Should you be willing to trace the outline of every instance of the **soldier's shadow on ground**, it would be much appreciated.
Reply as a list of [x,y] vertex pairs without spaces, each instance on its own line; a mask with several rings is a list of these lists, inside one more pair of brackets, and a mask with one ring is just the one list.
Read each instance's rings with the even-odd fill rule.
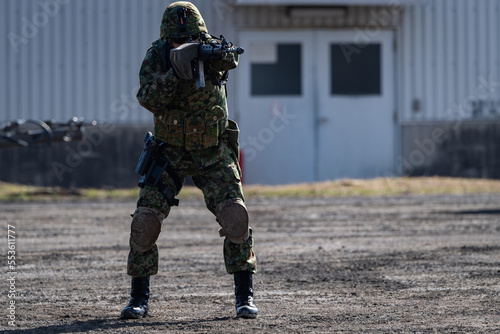
[[149,328],[160,327],[155,329],[174,330],[188,329],[191,326],[196,326],[199,328],[200,324],[211,322],[226,321],[236,318],[228,317],[218,317],[220,318],[200,319],[185,321],[160,321],[150,322],[139,319],[139,320],[104,319],[94,319],[86,321],[77,321],[70,324],[45,326],[29,329],[17,329],[7,330],[7,333],[22,333],[20,334],[37,333],[72,333],[87,332],[93,330],[100,330],[126,328],[131,329],[135,327],[142,327],[142,330],[147,330]]

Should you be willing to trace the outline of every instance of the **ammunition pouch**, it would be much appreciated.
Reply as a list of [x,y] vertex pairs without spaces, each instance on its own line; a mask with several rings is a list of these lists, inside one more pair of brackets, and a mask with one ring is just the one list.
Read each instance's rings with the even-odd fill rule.
[[182,186],[182,182],[177,174],[170,165],[169,161],[162,155],[162,150],[165,143],[163,142],[157,142],[151,132],[148,132],[144,140],[145,144],[142,152],[140,156],[136,171],[141,177],[137,185],[142,188],[147,185],[157,188],[165,197],[169,206],[178,206],[179,200],[175,198],[175,193],[163,183],[161,181],[161,177],[164,171],[169,175],[175,184],[178,190],[180,190]]
[[228,121],[225,110],[219,106],[214,106],[212,109],[197,115],[192,115],[185,117],[185,112],[178,110],[169,110],[164,122],[167,128],[165,142],[170,145],[184,148],[189,151],[203,149],[219,145],[219,139],[228,126]]

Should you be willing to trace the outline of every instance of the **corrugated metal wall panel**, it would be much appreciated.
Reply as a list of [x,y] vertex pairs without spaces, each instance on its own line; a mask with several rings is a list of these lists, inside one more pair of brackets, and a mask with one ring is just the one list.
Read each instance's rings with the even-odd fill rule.
[[[54,18],[53,24],[48,24],[46,28],[48,29],[48,35],[53,36],[60,34],[60,40],[59,44],[56,40],[51,39],[48,52],[51,52],[52,61],[48,62],[51,64],[50,73],[54,79],[54,85],[50,90],[50,98],[53,102],[54,116],[55,119],[63,119],[65,115],[64,103],[67,97],[63,92],[66,83],[64,80],[64,74],[67,70],[67,64],[64,60],[65,50],[66,45],[72,45],[70,44],[64,44],[69,42],[66,36],[67,32],[65,28],[68,23],[67,16],[63,15],[59,15]],[[36,119],[36,110],[34,105],[31,105],[30,111],[32,112],[31,117]],[[29,95],[34,97],[35,93],[34,91]],[[42,39],[38,39],[40,43],[43,43]],[[32,87],[36,90],[37,87]],[[30,99],[32,102],[34,99]]]
[[[495,38],[496,48],[492,53],[498,57],[495,60],[496,65],[496,69],[494,78],[495,82],[499,82],[500,80],[500,40],[499,38]],[[494,30],[491,31],[496,32],[494,35],[499,36],[495,34],[499,32],[500,32],[500,3],[497,1],[492,1],[494,2],[495,12],[495,19],[491,20],[491,22],[496,23],[496,27],[494,24]]]
[[[3,0],[0,4],[0,30],[4,45],[0,57],[0,71],[2,78],[0,89],[0,122],[15,119],[49,119],[66,120],[73,116],[83,117],[88,120],[95,119],[101,122],[128,123],[151,122],[151,114],[139,107],[135,97],[138,86],[138,72],[145,53],[152,41],[159,37],[161,18],[166,6],[173,1],[157,0],[142,1],[138,0],[94,0],[78,1],[49,0],[40,2],[31,0]],[[211,32],[218,35],[222,33],[229,39],[235,38],[236,34],[230,18],[233,9],[231,1],[194,1],[202,13]],[[17,35],[23,42],[10,43],[9,33]]]
[[[66,119],[74,115],[96,120],[131,123],[151,121],[151,115],[139,107],[135,98],[140,64],[150,43],[159,36],[159,27],[162,14],[169,1],[161,0],[102,0],[73,1],[49,0],[42,2],[27,0],[3,0],[0,5],[0,29],[4,47],[0,57],[0,71],[3,79],[0,89],[0,121],[19,118]],[[479,78],[496,82],[500,81],[500,42],[498,36],[500,29],[499,1],[442,0],[410,5],[404,9],[401,22],[381,22],[386,27],[398,27],[398,37],[400,97],[400,121],[448,119],[468,117],[463,110],[471,111],[467,98],[474,94],[480,84]],[[328,17],[324,18],[290,17],[285,6],[235,6],[232,0],[208,1],[198,0],[194,2],[203,14],[211,33],[218,36],[222,33],[237,44],[237,29],[278,27],[285,28],[365,27],[384,7],[348,7],[346,17]],[[229,105],[236,97],[232,87],[238,76],[237,71],[232,73],[229,85]],[[500,93],[498,86],[492,98],[498,100]],[[412,111],[418,105],[413,102],[420,102],[420,111]],[[48,3],[53,7],[42,7]]]
[[466,75],[466,94],[472,94],[477,76],[477,70],[476,47],[477,21],[475,16],[476,10],[476,4],[472,1],[466,1],[465,5],[466,19],[466,27],[467,25],[466,35],[462,37],[465,39],[467,47],[465,51],[466,59],[466,65],[465,69]]
[[[0,29],[5,29],[0,36],[7,36],[7,38],[2,39],[2,44],[4,52],[0,52],[1,53],[0,58],[3,61],[0,61],[0,75],[4,78],[0,83],[0,90],[3,91],[2,99],[0,99],[0,114],[2,117],[10,117],[11,102],[10,95],[7,90],[8,85],[13,85],[11,72],[13,64],[12,63],[12,53],[7,51],[12,47],[10,45],[9,32],[12,28],[12,23],[10,20],[6,20],[2,19],[0,24],[1,28]],[[12,17],[13,13],[13,6],[9,3],[5,3],[3,12],[5,16]]]
[[[430,6],[425,6],[423,10],[422,28],[423,32],[423,44],[428,45],[432,45],[432,41],[435,33],[435,22],[434,17],[435,13]],[[422,48],[423,56],[422,67],[422,84],[433,80],[433,75],[436,69],[436,66],[433,48]],[[433,104],[435,99],[431,84],[425,84],[423,88],[422,101],[422,113],[424,118],[432,118]]]
[[500,60],[499,46],[500,40],[500,21],[499,2],[495,0],[488,0],[488,24],[487,28],[488,34],[488,40],[491,44],[488,49],[488,68],[490,68],[493,73],[492,75],[495,82],[499,82],[500,76],[500,70],[499,66]]
[[[0,64],[8,64],[8,52],[5,51],[9,49],[8,30],[8,20],[0,20],[0,36],[4,36],[0,43],[1,50],[6,50],[0,53]],[[0,115],[6,114],[7,92],[4,86],[6,83],[0,85]],[[0,67],[0,76],[4,82],[7,80],[7,69],[5,65],[2,67]],[[9,12],[9,3],[6,3],[3,11],[7,13]]]
[[[424,89],[423,80],[425,79],[424,66],[423,62],[424,60],[425,48],[417,49],[412,53],[412,65],[413,69],[412,73],[413,83],[412,93],[415,99],[421,101],[417,107],[421,110],[420,111],[421,118],[424,118],[427,113],[425,103],[422,103],[423,97],[423,87]],[[422,45],[425,41],[423,38],[423,26],[420,22],[424,22],[424,18],[423,14],[424,8],[420,6],[416,6],[418,7],[413,8],[413,15],[415,19],[414,23],[411,30],[412,36],[412,40],[417,44]]]
[[[446,108],[446,105],[444,101],[445,95],[445,86],[446,82],[445,73],[445,44],[444,35],[445,23],[443,22],[445,7],[444,0],[436,3],[435,7],[436,17],[435,15],[436,23],[436,30],[434,40],[434,46],[436,61],[436,68],[435,77],[433,83],[435,83],[434,88],[436,93],[435,96],[435,110],[431,113],[435,115]],[[429,47],[428,45],[420,45],[420,46],[413,44],[412,49],[416,48]]]
[[478,1],[476,10],[478,14],[478,19],[477,24],[478,28],[477,41],[477,49],[476,49],[478,64],[478,75],[480,76],[487,77],[489,71],[487,62],[488,50],[490,46],[487,39],[489,36],[487,29],[487,20],[488,16],[487,9],[487,1]]
[[457,100],[455,95],[456,73],[457,75],[456,60],[456,52],[455,50],[456,40],[454,39],[455,33],[458,29],[454,21],[456,16],[454,12],[455,0],[447,0],[444,2],[443,21],[443,41],[444,53],[443,51],[444,59],[444,81],[443,85],[444,89],[443,93],[444,109],[440,109],[444,111],[456,104]]
[[401,21],[406,23],[401,28],[399,31],[398,45],[400,49],[399,58],[399,63],[404,65],[400,67],[400,72],[399,76],[401,79],[401,85],[397,88],[399,93],[398,100],[401,109],[406,108],[406,101],[410,101],[412,96],[413,81],[410,79],[413,77],[412,66],[413,55],[411,51],[411,43],[408,42],[411,40],[411,31],[412,27],[411,25],[412,9],[411,7],[404,10]]
[[[472,100],[481,100],[500,101],[500,88],[494,86],[500,77],[500,54],[499,45],[500,17],[499,2],[494,0],[473,1],[461,0],[442,0],[407,7],[402,21],[399,42],[402,46],[401,65],[402,91],[400,117],[400,121],[433,120],[463,120],[472,118]],[[415,110],[415,101],[420,101],[421,110]],[[492,83],[491,87],[484,87],[484,81]],[[481,94],[480,89],[491,90],[486,94]],[[418,29],[424,29],[423,39],[420,35]],[[421,57],[423,61],[417,59]]]
[[457,10],[456,14],[457,22],[457,28],[455,34],[456,43],[457,63],[457,69],[462,69],[458,71],[456,78],[457,90],[457,97],[467,96],[467,86],[468,76],[466,68],[467,60],[467,52],[466,52],[468,44],[466,38],[462,37],[467,35],[467,30],[466,17],[468,14],[466,10],[465,3],[466,0],[458,0],[457,3]]

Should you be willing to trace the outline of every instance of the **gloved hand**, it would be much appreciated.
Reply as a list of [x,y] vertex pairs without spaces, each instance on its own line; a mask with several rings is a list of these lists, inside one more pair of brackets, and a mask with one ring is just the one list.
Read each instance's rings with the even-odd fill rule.
[[175,73],[180,79],[187,80],[192,80],[194,76],[192,66],[192,61],[198,57],[199,44],[195,43],[185,43],[176,48],[170,49],[170,59],[173,69]]

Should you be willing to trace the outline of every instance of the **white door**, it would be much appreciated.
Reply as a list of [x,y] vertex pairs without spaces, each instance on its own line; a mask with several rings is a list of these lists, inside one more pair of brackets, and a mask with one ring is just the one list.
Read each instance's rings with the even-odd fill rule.
[[243,173],[245,183],[280,184],[298,182],[309,182],[314,180],[314,127],[315,121],[312,102],[315,94],[311,84],[315,78],[311,60],[315,55],[313,36],[314,31],[274,31],[246,31],[240,33],[239,44],[245,48],[245,53],[241,56],[238,68],[237,99],[236,107],[239,115],[240,135],[240,146],[243,153]]
[[246,50],[239,60],[236,107],[239,115],[240,130],[240,144],[243,154],[244,179],[245,183],[280,184],[319,181],[341,178],[364,178],[391,175],[395,172],[394,75],[393,32],[382,31],[360,41],[358,32],[354,30],[257,30],[241,32],[239,42]]
[[342,178],[365,178],[389,175],[395,175],[395,127],[394,114],[395,110],[393,33],[389,31],[380,31],[372,36],[363,35],[358,31],[352,30],[340,31],[318,31],[316,48],[317,60],[318,97],[317,138],[317,160],[316,171],[318,180]]

